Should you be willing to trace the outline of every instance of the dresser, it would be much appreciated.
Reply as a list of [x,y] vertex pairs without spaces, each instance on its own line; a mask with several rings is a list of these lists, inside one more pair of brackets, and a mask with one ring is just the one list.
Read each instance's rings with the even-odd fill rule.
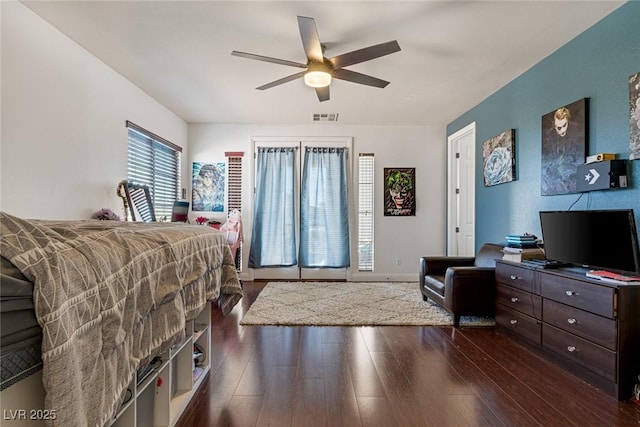
[[575,268],[543,269],[534,265],[498,260],[496,264],[496,322],[499,332],[506,333],[551,359],[581,378],[620,400],[624,401],[631,398],[633,388],[640,374],[640,284],[618,284],[602,282],[585,277],[586,270]]

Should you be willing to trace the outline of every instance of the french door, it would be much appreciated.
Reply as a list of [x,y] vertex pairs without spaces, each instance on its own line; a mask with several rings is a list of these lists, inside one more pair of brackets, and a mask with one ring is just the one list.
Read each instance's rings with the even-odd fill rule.
[[[333,205],[339,194],[321,197],[319,202],[314,189],[304,191],[308,186],[302,183],[305,176],[305,151],[318,151],[318,149],[341,150],[346,157],[346,194],[351,194],[351,163],[352,137],[301,137],[283,138],[256,137],[252,139],[254,155],[254,188],[258,189],[260,177],[258,173],[258,151],[263,150],[267,147],[293,151],[292,186],[286,185],[293,188],[293,197],[289,199],[282,199],[282,204],[286,209],[278,214],[277,218],[272,217],[269,221],[277,221],[278,233],[288,233],[291,229],[293,234],[293,249],[296,253],[292,255],[294,261],[289,257],[287,262],[296,264],[285,266],[253,267],[254,278],[260,280],[296,280],[303,279],[326,280],[346,280],[348,271],[347,267],[336,268],[300,267],[305,261],[305,254],[300,250],[300,246],[313,246],[324,233],[334,231],[331,224],[324,225],[312,224],[307,221],[309,209],[303,207],[303,217],[301,221],[301,198],[304,206],[308,207],[309,193],[313,193],[312,214],[317,214],[326,205]],[[312,164],[307,161],[307,172],[318,173],[318,168],[323,168],[322,164]],[[260,243],[261,248],[251,247],[253,252],[274,250],[268,247],[269,242]],[[260,206],[259,195],[254,192],[254,206]],[[289,168],[290,157],[277,168]],[[347,242],[346,252],[346,257],[350,256],[349,244],[351,240],[349,235]],[[351,215],[349,212],[344,220],[349,224]],[[288,209],[288,200],[292,201],[293,209]],[[257,245],[252,236],[252,245]],[[345,200],[350,203],[348,195]],[[253,215],[261,215],[255,211]],[[277,251],[283,250],[278,246]],[[268,223],[261,226],[268,227]],[[336,174],[335,170],[330,174]]]

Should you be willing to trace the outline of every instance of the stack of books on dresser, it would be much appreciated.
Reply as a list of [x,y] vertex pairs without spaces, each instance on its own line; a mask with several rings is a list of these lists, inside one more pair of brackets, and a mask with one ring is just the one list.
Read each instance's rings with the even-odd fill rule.
[[539,240],[535,235],[529,234],[520,235],[512,234],[506,235],[506,245],[503,249],[503,259],[514,262],[522,262],[523,260],[534,259],[545,259],[544,251],[541,249]]

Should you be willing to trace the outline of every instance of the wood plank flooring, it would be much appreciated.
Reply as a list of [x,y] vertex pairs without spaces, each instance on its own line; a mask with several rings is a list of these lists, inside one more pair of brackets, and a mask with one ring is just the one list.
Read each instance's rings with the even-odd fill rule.
[[640,406],[619,402],[524,348],[492,328],[417,327],[300,327],[240,326],[239,321],[266,283],[262,282],[244,282],[245,296],[231,314],[225,317],[214,308],[212,334],[213,344],[211,373],[178,423],[179,427],[314,426],[581,426],[640,426]]

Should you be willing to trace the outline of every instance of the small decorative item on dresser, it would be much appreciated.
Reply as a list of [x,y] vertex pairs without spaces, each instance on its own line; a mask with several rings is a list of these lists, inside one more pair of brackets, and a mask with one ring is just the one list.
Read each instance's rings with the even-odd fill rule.
[[207,223],[209,219],[207,217],[201,216],[199,216],[195,218],[195,222],[200,225],[203,225]]
[[91,219],[104,220],[109,220],[120,221],[121,219],[120,217],[111,210],[106,208],[104,208],[92,214]]
[[212,219],[211,218],[208,222],[208,225],[211,227],[219,230],[222,224],[222,223],[216,220]]

